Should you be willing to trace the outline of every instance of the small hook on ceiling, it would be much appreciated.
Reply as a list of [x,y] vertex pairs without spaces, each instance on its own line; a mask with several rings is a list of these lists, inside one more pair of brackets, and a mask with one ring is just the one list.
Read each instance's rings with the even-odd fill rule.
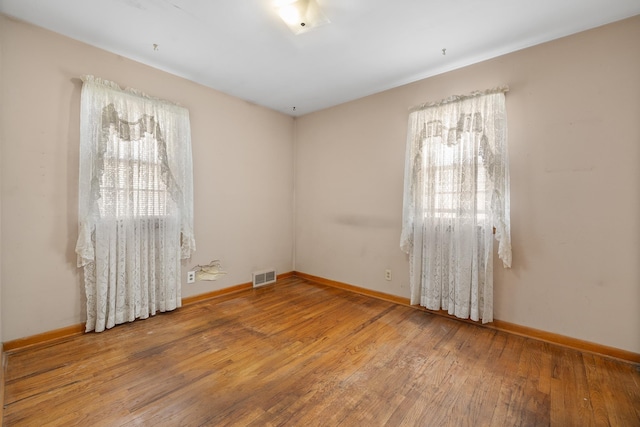
[[153,45],[153,49],[154,51],[158,51],[158,44],[154,43]]
[[446,48],[443,48],[442,51],[442,55],[445,56],[446,54]]

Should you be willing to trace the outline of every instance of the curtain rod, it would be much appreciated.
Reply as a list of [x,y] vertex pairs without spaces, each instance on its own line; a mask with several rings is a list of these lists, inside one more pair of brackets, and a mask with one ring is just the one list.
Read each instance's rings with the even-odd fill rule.
[[411,113],[433,107],[438,106],[445,105],[450,103],[457,102],[476,97],[486,95],[498,93],[505,93],[509,91],[509,86],[502,86],[482,91],[475,91],[465,95],[456,95],[437,101],[424,103],[410,108],[409,111]]

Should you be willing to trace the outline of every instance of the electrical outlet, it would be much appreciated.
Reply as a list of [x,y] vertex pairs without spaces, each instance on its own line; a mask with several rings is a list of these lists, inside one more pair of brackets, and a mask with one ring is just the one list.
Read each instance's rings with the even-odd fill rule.
[[190,284],[195,282],[196,278],[196,271],[188,271],[187,274],[187,283]]
[[392,274],[391,269],[386,269],[385,272],[385,278],[387,281],[391,281],[392,279]]

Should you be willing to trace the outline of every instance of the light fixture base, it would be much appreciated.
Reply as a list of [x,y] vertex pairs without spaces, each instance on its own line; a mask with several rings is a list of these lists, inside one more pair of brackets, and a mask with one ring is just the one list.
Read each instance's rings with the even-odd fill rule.
[[295,35],[304,33],[326,24],[330,23],[329,19],[323,13],[315,0],[282,0],[276,4],[276,8],[280,17]]

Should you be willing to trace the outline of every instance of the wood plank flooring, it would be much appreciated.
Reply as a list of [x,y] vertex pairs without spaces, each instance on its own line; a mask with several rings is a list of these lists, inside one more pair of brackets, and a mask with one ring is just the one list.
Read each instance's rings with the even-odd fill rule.
[[173,312],[118,327],[100,334],[91,333],[47,346],[8,353],[5,376],[4,425],[11,426],[207,426],[383,426],[640,426],[640,373],[639,366],[568,349],[433,315],[419,310],[291,277],[271,286],[196,303]]

